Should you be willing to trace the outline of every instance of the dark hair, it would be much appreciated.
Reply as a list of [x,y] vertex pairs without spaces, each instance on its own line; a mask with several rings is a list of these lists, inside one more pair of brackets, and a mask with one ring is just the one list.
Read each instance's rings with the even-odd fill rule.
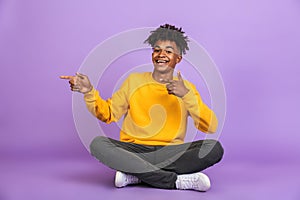
[[153,31],[152,30],[150,36],[143,42],[150,44],[152,48],[154,46],[156,42],[160,40],[165,41],[167,40],[175,42],[180,51],[180,54],[186,54],[186,51],[190,49],[189,48],[187,42],[189,41],[187,36],[184,35],[185,32],[182,31],[182,28],[178,28],[174,26],[169,24],[164,24],[166,25],[161,25],[160,27]]

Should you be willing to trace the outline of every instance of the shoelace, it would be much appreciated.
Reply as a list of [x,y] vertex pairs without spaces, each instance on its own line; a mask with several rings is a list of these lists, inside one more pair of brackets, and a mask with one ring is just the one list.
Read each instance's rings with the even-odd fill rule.
[[198,184],[199,176],[197,175],[192,175],[194,176],[190,176],[182,177],[180,179],[180,184],[182,188],[188,189],[195,188],[195,189],[199,187],[198,186],[199,182]]

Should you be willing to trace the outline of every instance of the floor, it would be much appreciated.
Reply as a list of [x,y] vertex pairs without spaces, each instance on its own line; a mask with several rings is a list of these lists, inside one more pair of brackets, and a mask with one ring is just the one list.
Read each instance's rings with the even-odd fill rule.
[[241,199],[246,200],[268,199],[277,200],[300,200],[300,172],[299,174],[300,163],[275,165],[274,163],[252,163],[229,161],[227,159],[204,172],[211,178],[212,188],[207,192],[186,191],[174,190],[166,190],[151,188],[144,185],[136,186],[131,186],[119,189],[115,188],[113,184],[114,171],[99,163],[91,157],[83,159],[70,158],[62,159],[34,159],[30,160],[26,159],[2,159],[0,167],[0,200],[66,200],[70,199],[75,200],[84,199],[88,200],[111,199],[141,199],[145,200],[176,199],[227,200]]

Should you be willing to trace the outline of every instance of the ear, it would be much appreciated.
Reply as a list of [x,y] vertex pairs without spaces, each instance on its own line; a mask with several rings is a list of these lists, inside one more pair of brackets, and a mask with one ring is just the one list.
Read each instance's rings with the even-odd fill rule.
[[182,59],[182,55],[178,55],[176,59],[176,63],[177,65],[180,61],[181,62]]

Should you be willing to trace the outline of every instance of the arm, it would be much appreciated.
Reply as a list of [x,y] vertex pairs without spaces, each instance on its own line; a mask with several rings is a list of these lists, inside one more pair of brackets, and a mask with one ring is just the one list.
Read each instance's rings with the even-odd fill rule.
[[182,97],[183,102],[191,117],[193,118],[196,128],[203,132],[208,133],[212,133],[216,132],[218,124],[218,122],[217,118],[215,114],[202,100],[200,95],[196,89],[194,85],[190,84],[190,90],[186,95]]
[[112,95],[112,97],[106,100],[103,100],[99,94],[99,92],[93,88],[90,92],[84,94],[84,99],[87,107],[90,112],[100,120],[106,123],[110,123],[114,121],[117,121],[127,112],[128,108],[128,104],[126,92],[127,90],[127,81],[125,81],[121,87],[117,92]]
[[[213,133],[215,132],[217,128],[218,122],[217,118],[214,112],[206,105],[204,103],[201,98],[199,93],[194,85],[188,82],[184,83],[183,79],[181,76],[180,72],[178,72],[178,80],[161,80],[166,83],[167,83],[166,87],[168,91],[168,93],[176,96],[181,98],[183,101],[185,106],[188,111],[190,116],[193,118],[196,128],[203,132],[209,133]],[[185,86],[187,85],[188,87]]]
[[104,100],[100,97],[99,93],[91,84],[87,76],[76,72],[76,76],[60,76],[60,78],[69,80],[70,86],[72,91],[79,92],[84,94],[84,99],[87,107],[90,112],[99,119],[104,122],[109,123],[113,121],[117,121],[123,114],[127,112],[128,105],[126,97],[126,80],[120,89],[110,98],[108,100]]

